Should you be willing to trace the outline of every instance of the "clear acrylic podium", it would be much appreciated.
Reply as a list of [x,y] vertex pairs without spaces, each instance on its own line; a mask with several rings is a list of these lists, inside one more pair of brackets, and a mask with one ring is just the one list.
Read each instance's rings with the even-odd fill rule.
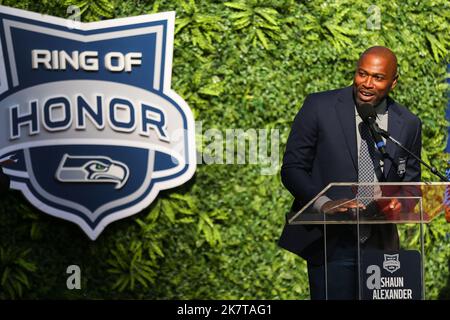
[[[299,211],[291,213],[288,217],[289,224],[316,225],[323,226],[323,240],[324,258],[324,272],[326,299],[332,299],[327,292],[333,278],[329,278],[328,266],[333,245],[343,233],[353,233],[355,253],[355,270],[357,298],[362,299],[426,299],[425,284],[426,259],[424,247],[424,225],[431,222],[444,212],[450,213],[447,205],[450,194],[450,183],[435,182],[431,183],[418,183],[333,183],[329,185]],[[342,200],[324,212],[319,211],[317,207],[322,200]],[[401,237],[394,242],[399,243],[399,247],[383,244],[393,239],[385,239],[392,236],[393,232]],[[368,243],[374,232],[381,232],[380,243]],[[359,203],[360,207],[346,209],[342,208],[351,201]],[[392,232],[388,236],[381,234],[385,229]],[[397,205],[393,210],[390,206],[391,200]],[[448,222],[450,217],[446,217]]]

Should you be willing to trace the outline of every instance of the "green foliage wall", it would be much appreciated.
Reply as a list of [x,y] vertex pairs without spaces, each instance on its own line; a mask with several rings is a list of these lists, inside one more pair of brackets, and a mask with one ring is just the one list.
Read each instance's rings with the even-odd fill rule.
[[[218,1],[64,0],[0,0],[0,4],[68,18],[67,7],[74,4],[80,7],[83,22],[173,10],[177,13],[172,86],[188,103],[205,129],[216,128],[224,132],[228,128],[274,128],[280,130],[282,154],[292,120],[308,93],[351,85],[356,60],[362,51],[372,45],[386,45],[396,52],[400,66],[400,81],[392,97],[421,117],[423,124],[423,155],[441,170],[445,168],[446,156],[443,152],[446,141],[447,123],[444,117],[447,102],[446,67],[450,45],[450,12],[447,0],[390,0],[376,1],[382,22],[376,27],[374,8],[365,0],[307,1],[255,0],[226,2]],[[276,243],[292,198],[282,186],[278,175],[261,175],[259,165],[199,165],[195,177],[183,187],[162,194],[157,201],[141,213],[109,225],[96,242],[90,241],[76,225],[50,217],[31,207],[18,192],[12,192],[1,200],[0,213],[0,298],[113,298],[184,299],[305,299],[309,297],[305,262],[278,248]],[[429,298],[448,298],[448,245],[449,225],[441,218],[426,229],[428,254],[427,275]],[[66,288],[66,268],[74,263],[82,269],[82,289],[71,291]],[[424,170],[424,179],[430,181],[435,179]]]

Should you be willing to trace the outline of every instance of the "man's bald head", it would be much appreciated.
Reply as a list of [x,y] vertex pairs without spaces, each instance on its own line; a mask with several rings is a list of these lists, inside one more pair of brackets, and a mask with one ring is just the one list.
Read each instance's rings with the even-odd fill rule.
[[388,48],[381,46],[374,46],[364,51],[358,61],[355,72],[353,87],[355,101],[358,106],[364,103],[375,106],[385,99],[391,90],[395,88],[398,79],[397,68],[397,59],[394,53]]
[[358,61],[358,67],[362,59],[369,55],[373,55],[378,57],[382,57],[386,59],[387,60],[389,69],[391,69],[393,74],[393,77],[397,77],[398,68],[397,63],[397,58],[394,52],[390,49],[386,47],[382,46],[374,46],[365,50],[361,55]]

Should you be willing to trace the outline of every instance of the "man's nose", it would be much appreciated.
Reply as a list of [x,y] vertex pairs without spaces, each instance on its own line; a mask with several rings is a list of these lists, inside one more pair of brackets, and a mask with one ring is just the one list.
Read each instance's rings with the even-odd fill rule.
[[367,88],[372,88],[373,86],[373,78],[371,76],[367,76],[364,82],[363,81],[363,85]]

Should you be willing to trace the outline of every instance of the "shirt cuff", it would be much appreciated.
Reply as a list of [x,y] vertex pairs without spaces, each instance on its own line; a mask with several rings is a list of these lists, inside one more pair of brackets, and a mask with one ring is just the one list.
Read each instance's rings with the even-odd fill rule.
[[314,202],[313,207],[316,212],[321,212],[321,210],[322,206],[327,202],[332,200],[326,196],[321,196]]

